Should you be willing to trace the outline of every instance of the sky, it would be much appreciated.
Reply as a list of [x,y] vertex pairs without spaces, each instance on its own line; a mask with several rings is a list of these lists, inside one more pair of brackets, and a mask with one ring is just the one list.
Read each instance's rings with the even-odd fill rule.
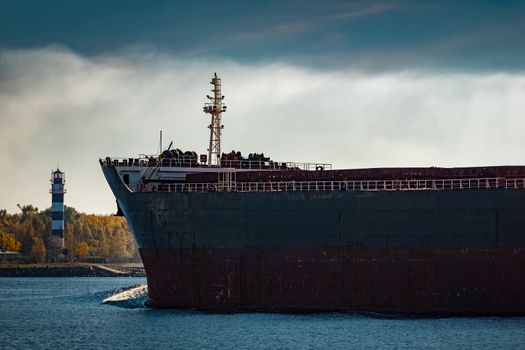
[[172,140],[177,148],[207,153],[209,116],[202,113],[214,71],[220,76],[228,110],[223,116],[223,150],[239,150],[244,153],[263,152],[277,161],[330,162],[335,168],[512,165],[525,163],[525,20],[525,1],[316,1],[292,0],[270,1],[154,1],[0,0],[0,173],[4,188],[0,197],[0,208],[16,213],[18,204],[34,204],[42,210],[50,206],[50,171],[58,166],[66,173],[66,204],[86,213],[115,213],[115,200],[99,168],[98,158],[109,156],[130,157],[158,152],[158,130],[163,130],[165,144]]

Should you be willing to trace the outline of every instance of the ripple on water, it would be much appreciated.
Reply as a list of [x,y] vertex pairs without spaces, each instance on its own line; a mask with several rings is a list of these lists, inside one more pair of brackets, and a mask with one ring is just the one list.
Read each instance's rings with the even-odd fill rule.
[[0,349],[47,349],[58,348],[81,349],[124,349],[128,350],[149,348],[164,349],[342,349],[522,349],[525,342],[525,318],[449,318],[441,319],[381,318],[348,314],[328,314],[306,315],[254,313],[226,314],[216,314],[179,310],[157,310],[143,306],[145,295],[127,300],[119,308],[101,302],[105,299],[146,282],[144,278],[0,278]]

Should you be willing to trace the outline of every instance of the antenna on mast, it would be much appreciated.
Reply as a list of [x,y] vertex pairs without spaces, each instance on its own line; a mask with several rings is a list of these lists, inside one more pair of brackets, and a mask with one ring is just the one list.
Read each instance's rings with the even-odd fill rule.
[[211,122],[209,126],[210,132],[210,139],[208,151],[208,165],[210,166],[215,165],[220,166],[221,147],[221,138],[222,130],[224,127],[221,123],[221,113],[226,112],[226,107],[223,102],[224,97],[221,92],[221,79],[217,77],[215,72],[210,83],[213,85],[213,96],[206,96],[212,103],[205,103],[203,110],[206,113],[211,114]]
[[163,150],[162,147],[162,130],[160,130],[160,134],[159,147],[159,154],[161,154]]

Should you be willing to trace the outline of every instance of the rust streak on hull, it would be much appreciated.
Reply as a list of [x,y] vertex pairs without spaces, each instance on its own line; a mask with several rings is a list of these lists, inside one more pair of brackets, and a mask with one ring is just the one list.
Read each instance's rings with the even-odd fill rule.
[[149,291],[148,305],[155,307],[188,308],[215,311],[292,311],[308,312],[329,311],[370,312],[438,316],[465,315],[491,315],[508,316],[525,314],[525,305],[522,293],[525,288],[525,277],[520,271],[525,271],[525,253],[518,249],[432,248],[382,248],[372,249],[356,246],[291,249],[185,249],[178,251],[170,250],[140,249],[141,255],[147,272]]

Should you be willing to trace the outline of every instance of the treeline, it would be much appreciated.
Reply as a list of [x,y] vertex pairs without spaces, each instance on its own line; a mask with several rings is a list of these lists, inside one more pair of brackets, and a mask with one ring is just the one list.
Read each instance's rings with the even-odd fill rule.
[[[65,246],[72,258],[82,258],[88,256],[95,256],[117,258],[138,258],[138,251],[124,218],[107,215],[99,215],[80,213],[73,208],[65,206],[64,210],[65,228]],[[51,208],[41,211],[31,205],[22,206],[22,213],[10,214],[5,210],[0,210],[0,249],[18,252],[23,256],[27,257],[39,262],[43,262],[50,259],[49,253],[53,250],[49,245],[51,233]]]

